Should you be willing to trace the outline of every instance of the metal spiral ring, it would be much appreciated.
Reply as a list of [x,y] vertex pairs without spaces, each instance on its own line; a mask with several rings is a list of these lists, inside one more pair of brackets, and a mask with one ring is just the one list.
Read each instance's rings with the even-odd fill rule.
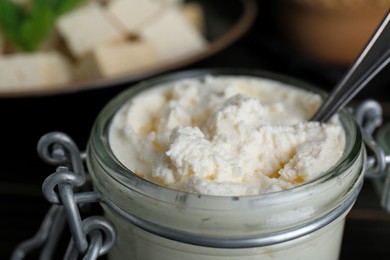
[[72,185],[72,187],[81,187],[85,182],[85,178],[83,178],[78,174],[69,171],[67,167],[61,166],[57,168],[57,171],[46,178],[43,184],[42,189],[43,194],[48,201],[53,204],[57,204],[58,205],[62,203],[60,197],[58,193],[55,189],[58,184],[65,183]]
[[384,151],[377,143],[372,136],[372,135],[376,128],[382,124],[382,109],[380,105],[377,101],[373,100],[367,100],[359,105],[356,110],[355,115],[357,122],[361,126],[363,138],[366,145],[373,153],[375,158],[369,158],[369,163],[366,172],[366,177],[375,178],[382,177],[385,171],[387,164],[386,159],[386,155]]
[[50,132],[41,137],[38,142],[37,149],[38,153],[42,160],[52,165],[62,165],[67,164],[71,167],[74,172],[82,176],[85,180],[85,174],[84,169],[79,150],[77,146],[71,138],[64,134],[60,132]]
[[94,217],[89,217],[83,220],[83,227],[86,233],[90,235],[92,235],[91,231],[98,230],[103,232],[98,232],[101,234],[103,233],[104,240],[100,250],[99,253],[100,256],[106,254],[111,248],[114,245],[116,237],[116,232],[112,225],[103,217],[101,216],[92,216]]
[[362,103],[356,108],[355,116],[357,121],[362,128],[367,134],[371,135],[374,131],[377,128],[381,125],[383,121],[382,114],[382,110],[381,106],[377,101],[373,100],[367,100]]
[[96,259],[100,256],[100,252],[103,242],[103,238],[102,233],[97,230],[92,230],[89,235],[90,235],[90,245],[86,254],[84,255],[83,260],[87,260]]
[[[99,216],[92,216],[94,217],[89,217],[83,220],[82,223],[84,231],[90,238],[90,242],[87,250],[84,255],[83,259],[94,259],[107,253],[111,249],[115,242],[116,236],[116,232],[112,225],[103,217]],[[65,259],[77,259],[79,252],[76,247],[73,238],[69,244],[65,257]]]

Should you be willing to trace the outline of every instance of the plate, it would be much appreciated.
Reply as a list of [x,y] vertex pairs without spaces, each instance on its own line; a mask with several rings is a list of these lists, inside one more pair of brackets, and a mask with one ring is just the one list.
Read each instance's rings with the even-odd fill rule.
[[56,95],[112,87],[137,81],[162,73],[171,71],[205,59],[221,51],[232,44],[246,33],[253,23],[257,14],[257,5],[256,0],[227,0],[223,1],[195,0],[185,2],[194,2],[198,3],[203,7],[206,30],[205,36],[208,41],[207,47],[202,50],[171,62],[162,64],[134,73],[125,74],[121,76],[104,79],[98,79],[64,85],[31,88],[4,89],[0,90],[0,97],[24,97],[39,96]]

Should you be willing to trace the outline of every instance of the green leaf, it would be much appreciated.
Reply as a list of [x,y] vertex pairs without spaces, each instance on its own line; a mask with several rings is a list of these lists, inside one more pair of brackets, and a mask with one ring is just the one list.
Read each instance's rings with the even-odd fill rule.
[[20,36],[20,42],[23,48],[27,51],[33,51],[39,48],[43,41],[48,38],[48,36],[52,30],[55,20],[55,16],[52,9],[47,6],[45,6],[32,13],[28,18],[24,20],[20,27],[19,38]]
[[56,13],[58,16],[70,11],[78,6],[84,2],[84,0],[57,0]]
[[54,28],[55,22],[58,16],[70,11],[86,0],[32,0],[32,5],[30,9],[25,9],[9,0],[0,0],[0,30],[5,39],[11,44],[25,51],[33,51],[37,50],[49,35]]
[[7,40],[12,44],[19,46],[19,41],[20,41],[18,32],[22,21],[24,20],[27,15],[25,11],[18,6],[12,2],[8,0],[0,0],[0,28],[2,33]]

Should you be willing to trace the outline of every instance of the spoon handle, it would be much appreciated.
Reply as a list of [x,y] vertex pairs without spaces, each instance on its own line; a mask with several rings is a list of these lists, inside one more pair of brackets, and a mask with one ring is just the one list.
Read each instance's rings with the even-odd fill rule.
[[311,119],[313,121],[325,122],[344,107],[352,98],[376,76],[386,65],[390,63],[390,11],[388,11],[382,22],[354,63],[325,100],[322,105]]

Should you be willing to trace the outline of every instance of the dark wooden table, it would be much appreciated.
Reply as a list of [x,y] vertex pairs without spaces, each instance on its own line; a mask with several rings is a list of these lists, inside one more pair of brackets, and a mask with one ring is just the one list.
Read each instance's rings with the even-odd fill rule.
[[[82,151],[85,147],[91,127],[96,116],[103,106],[113,97],[129,85],[124,84],[109,88],[70,94],[31,98],[0,99],[0,132],[1,136],[0,163],[0,201],[1,205],[0,228],[0,259],[8,259],[16,245],[34,235],[50,205],[42,197],[41,186],[45,178],[55,169],[41,161],[36,152],[36,145],[40,137],[49,131],[61,131],[70,135]],[[249,32],[241,39],[223,51],[209,58],[183,68],[187,69],[213,67],[257,68],[281,73],[302,79],[329,90],[345,72],[345,68],[313,61],[290,48],[279,36],[272,23],[272,16],[266,1],[259,1],[260,5],[258,19]],[[390,259],[390,214],[386,213],[380,208],[378,195],[374,191],[370,179],[366,181],[356,203],[347,218],[340,260],[372,259],[379,260]],[[387,88],[390,84],[388,68],[358,96],[357,101],[369,98],[377,99],[384,105],[386,116],[390,118],[390,100]]]

